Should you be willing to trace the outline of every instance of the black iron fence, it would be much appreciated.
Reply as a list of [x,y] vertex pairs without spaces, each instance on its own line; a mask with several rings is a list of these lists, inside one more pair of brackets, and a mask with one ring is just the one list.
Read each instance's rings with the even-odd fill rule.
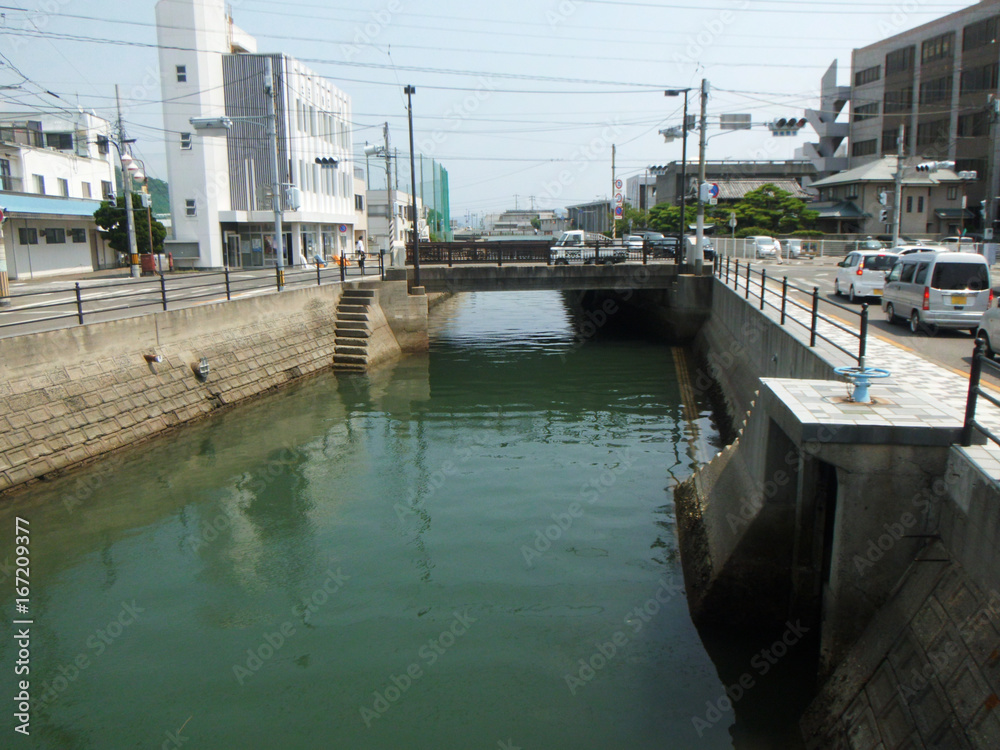
[[334,284],[366,277],[374,279],[384,278],[384,261],[382,255],[376,255],[362,277],[361,269],[342,260],[339,264],[289,267],[279,271],[276,267],[264,269],[227,269],[217,272],[186,272],[101,283],[54,286],[15,292],[4,299],[9,304],[0,308],[0,335],[52,329],[200,304],[226,301],[253,293],[278,292],[285,288],[301,288],[314,285]]
[[[521,240],[482,242],[471,241],[441,242],[423,242],[419,243],[420,261],[421,265],[444,265],[479,264],[488,263],[500,266],[507,264],[559,264],[564,258],[567,262],[600,264],[622,262],[638,262],[647,263],[652,260],[674,260],[674,252],[656,247],[648,242],[627,244],[609,239],[588,241],[582,245],[576,245],[559,248],[565,255],[553,251],[553,244],[548,240]],[[413,242],[407,245],[406,264],[413,265],[414,260]],[[580,257],[568,258],[577,253]]]
[[976,414],[979,396],[983,398],[996,407],[1000,407],[1000,400],[981,387],[981,380],[982,372],[984,367],[995,376],[1000,375],[1000,364],[995,361],[989,353],[988,345],[986,341],[979,339],[974,347],[970,372],[969,386],[964,423],[961,439],[961,444],[966,447],[973,444],[973,437],[976,431],[980,432],[995,444],[1000,445],[1000,437],[976,419]]
[[[859,367],[864,367],[868,332],[868,305],[864,302],[859,309],[821,298],[817,286],[801,286],[789,282],[787,277],[768,276],[766,268],[755,270],[749,262],[741,265],[740,259],[716,257],[716,276],[722,281],[744,295],[746,300],[755,300],[761,310],[769,308],[778,312],[781,326],[800,326],[809,332],[809,347],[815,347],[819,339],[857,361]],[[821,321],[857,340],[857,344],[849,349],[823,332],[820,328]],[[851,318],[857,318],[857,323],[846,324],[841,320],[832,316],[834,310]]]

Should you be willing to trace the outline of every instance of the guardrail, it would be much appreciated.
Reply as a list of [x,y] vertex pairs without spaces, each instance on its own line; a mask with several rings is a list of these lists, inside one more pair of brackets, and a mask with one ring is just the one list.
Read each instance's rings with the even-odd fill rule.
[[[115,313],[158,310],[165,311],[182,304],[229,300],[261,289],[279,293],[283,288],[342,283],[348,278],[347,262],[342,259],[338,264],[290,267],[280,271],[275,267],[264,269],[226,269],[222,271],[173,274],[83,286],[80,281],[68,286],[16,292],[5,298],[10,304],[0,308],[0,336],[19,329],[47,330],[73,325],[82,325],[89,321],[115,319]],[[384,260],[380,254],[377,258],[377,272],[374,267],[369,278],[384,278]],[[351,278],[365,278],[351,274]]]
[[976,414],[978,398],[982,397],[995,406],[1000,408],[1000,400],[982,388],[980,384],[982,372],[984,365],[995,375],[1000,375],[1000,365],[987,354],[988,349],[986,342],[980,339],[976,343],[973,351],[965,416],[961,440],[961,445],[967,447],[971,445],[974,431],[980,432],[995,444],[1000,445],[1000,438],[984,425],[976,420]]
[[[843,257],[854,251],[880,248],[866,247],[866,240],[806,239],[776,237],[781,243],[783,256],[786,260],[790,258],[789,249],[789,239],[796,240],[799,244],[799,255],[813,257]],[[752,261],[757,259],[754,244],[745,238],[734,238],[717,235],[710,237],[718,255],[727,256]],[[984,254],[982,243],[964,243],[939,243],[941,248]],[[911,243],[901,240],[901,244],[911,244]],[[888,245],[880,249],[889,250]]]
[[[716,277],[739,293],[742,288],[746,300],[756,299],[762,312],[766,306],[778,312],[781,326],[795,324],[809,331],[809,347],[815,347],[818,340],[822,340],[856,361],[862,369],[865,365],[868,330],[868,303],[862,303],[860,310],[819,297],[818,286],[807,287],[789,283],[787,276],[781,277],[779,289],[772,286],[779,279],[767,276],[767,269],[754,270],[751,263],[744,263],[742,267],[738,258],[716,256]],[[821,321],[857,339],[856,349],[848,349],[822,332],[819,327]],[[839,320],[821,312],[821,304],[859,318],[857,328],[849,327]],[[792,313],[797,310],[807,312],[809,323],[805,323]]]

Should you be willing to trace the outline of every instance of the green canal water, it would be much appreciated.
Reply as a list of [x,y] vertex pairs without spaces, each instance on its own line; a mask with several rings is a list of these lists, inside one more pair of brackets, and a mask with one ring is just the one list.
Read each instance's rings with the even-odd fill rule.
[[[555,293],[466,295],[447,301],[433,313],[430,352],[362,376],[323,376],[8,499],[0,513],[4,553],[12,551],[15,516],[31,522],[30,738],[17,735],[9,699],[0,746],[50,748],[606,749],[731,748],[732,711],[721,711],[697,729],[692,721],[723,696],[723,685],[689,617],[683,591],[670,489],[715,449],[707,404],[684,412],[674,352],[664,344],[628,337],[576,339],[563,299]],[[0,670],[12,698],[18,646],[10,637],[0,642]],[[3,611],[14,619],[13,570],[0,571]]]

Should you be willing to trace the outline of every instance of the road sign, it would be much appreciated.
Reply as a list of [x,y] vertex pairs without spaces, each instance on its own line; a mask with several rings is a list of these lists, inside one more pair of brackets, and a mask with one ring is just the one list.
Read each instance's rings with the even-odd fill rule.
[[729,227],[734,229],[737,225],[737,219],[735,213],[731,213],[728,223]]
[[620,193],[616,194],[615,199],[616,204],[621,204],[625,201],[624,200],[623,194]]
[[717,205],[718,203],[718,198],[712,197],[709,201],[709,205]]
[[621,218],[623,214],[623,210],[622,206],[617,206],[615,209],[615,216],[619,218]]
[[623,181],[620,179],[616,179],[615,184],[615,189],[620,191],[623,187]]
[[711,199],[717,199],[720,191],[719,187],[717,183],[711,183],[709,189],[709,195]]

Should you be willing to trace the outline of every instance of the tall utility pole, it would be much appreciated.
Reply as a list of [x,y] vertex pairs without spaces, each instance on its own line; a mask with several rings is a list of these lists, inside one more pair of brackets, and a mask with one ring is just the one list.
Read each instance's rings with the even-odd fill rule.
[[[615,144],[612,144],[612,157],[611,161],[612,181],[612,196],[616,196],[616,176],[615,172],[616,148]],[[612,210],[611,217],[611,222],[612,240],[616,239],[616,201],[613,200],[611,206]]]
[[1000,174],[997,167],[997,145],[996,134],[998,117],[1000,117],[1000,100],[995,96],[991,95],[987,103],[988,133],[989,137],[987,141],[989,150],[987,162],[987,173],[985,183],[985,191],[983,209],[983,223],[984,235],[989,235],[988,241],[994,243],[998,240],[993,235],[997,191],[995,184]]
[[709,85],[707,80],[703,78],[701,88],[700,131],[699,144],[699,184],[697,210],[696,237],[695,247],[692,253],[695,274],[699,276],[702,274],[704,262],[703,244],[704,230],[704,187],[706,180],[706,163],[705,159],[707,120],[707,104]]
[[283,219],[282,215],[283,199],[279,169],[275,102],[276,92],[274,86],[271,57],[265,57],[265,78],[264,83],[266,103],[267,129],[273,175],[272,184],[272,205],[274,216],[274,222],[276,265],[279,291],[284,287],[284,276]]
[[902,182],[904,166],[905,148],[905,123],[900,123],[899,131],[897,137],[897,167],[894,176],[894,194],[892,244],[893,248],[898,247],[899,243],[901,215],[902,193]]
[[[6,217],[2,216],[0,219],[0,307],[11,306],[11,301],[9,295],[9,285],[2,224]],[[5,211],[1,206],[0,212]]]
[[407,97],[410,155],[411,179],[411,198],[413,230],[414,262],[414,286],[420,287],[419,227],[419,217],[417,212],[414,147],[412,112],[412,96],[415,92],[415,87],[408,85],[403,89]]
[[396,237],[395,212],[395,196],[391,176],[391,155],[389,137],[389,127],[388,122],[385,122],[383,130],[384,140],[384,149],[387,198],[389,210],[388,226],[389,234],[389,238],[387,251],[391,256],[393,247]]
[[130,276],[138,279],[141,275],[137,245],[135,222],[133,213],[131,172],[127,169],[124,160],[126,141],[121,111],[118,85],[116,83],[117,123],[118,149],[121,165],[123,188],[125,192],[125,202],[130,261]]

